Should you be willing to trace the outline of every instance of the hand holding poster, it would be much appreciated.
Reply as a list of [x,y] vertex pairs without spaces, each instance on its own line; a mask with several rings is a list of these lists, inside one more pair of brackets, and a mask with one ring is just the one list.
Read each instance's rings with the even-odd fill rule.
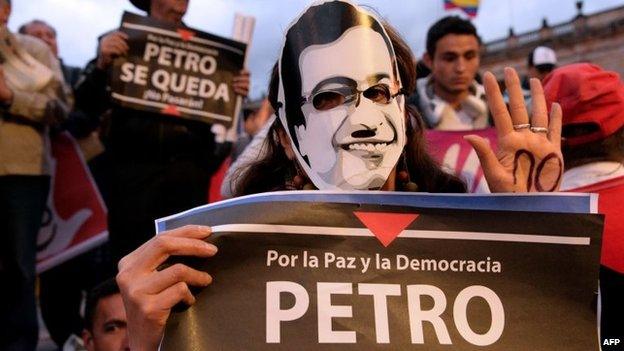
[[230,128],[236,114],[237,100],[241,98],[235,94],[232,88],[233,77],[237,75],[243,67],[246,44],[206,33],[186,27],[179,28],[159,22],[151,18],[125,13],[122,19],[121,30],[128,35],[129,52],[127,58],[115,60],[111,85],[113,98],[123,106],[212,123],[220,123]]
[[[347,350],[376,349],[470,350],[554,350],[564,345],[569,350],[597,350],[596,316],[592,309],[597,282],[602,216],[585,213],[595,212],[595,202],[590,195],[506,196],[489,196],[476,207],[460,205],[468,197],[386,193],[373,195],[364,193],[334,194],[315,192],[298,192],[255,195],[208,206],[157,221],[159,231],[191,224],[212,225],[213,235],[209,238],[220,250],[215,257],[193,262],[212,275],[215,281],[196,295],[197,301],[190,309],[173,313],[169,319],[161,349],[232,350],[248,349]],[[536,212],[521,211],[528,197]],[[420,204],[427,200],[430,205],[379,205],[402,203]],[[572,205],[565,212],[552,204]],[[321,195],[327,202],[316,202]],[[580,201],[582,208],[571,208]]]

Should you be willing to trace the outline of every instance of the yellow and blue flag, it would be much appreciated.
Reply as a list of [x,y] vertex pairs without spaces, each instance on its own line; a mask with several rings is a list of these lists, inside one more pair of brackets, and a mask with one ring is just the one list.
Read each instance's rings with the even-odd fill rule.
[[444,0],[444,4],[445,10],[455,9],[456,8],[460,9],[464,12],[470,17],[472,18],[476,17],[478,9],[479,4],[479,0]]

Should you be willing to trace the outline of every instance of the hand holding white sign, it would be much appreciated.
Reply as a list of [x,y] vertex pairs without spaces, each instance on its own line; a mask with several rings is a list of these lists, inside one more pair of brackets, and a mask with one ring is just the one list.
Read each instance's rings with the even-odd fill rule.
[[549,120],[543,89],[538,79],[531,79],[532,112],[530,120],[526,109],[519,79],[514,69],[505,68],[505,83],[509,93],[509,110],[505,104],[496,79],[492,73],[488,72],[484,75],[484,84],[489,107],[494,120],[498,136],[498,149],[495,154],[485,139],[475,135],[466,136],[466,140],[473,146],[479,157],[489,187],[492,192],[517,192],[554,191],[558,190],[563,170],[563,161],[560,144],[562,109],[558,104],[553,104]]
[[185,256],[208,257],[215,255],[217,251],[216,246],[202,241],[211,234],[210,227],[192,225],[179,228],[156,236],[122,259],[118,266],[119,272],[116,278],[122,294],[128,320],[128,331],[130,348],[134,350],[157,350],[163,334],[164,327],[173,307],[181,302],[191,305],[196,301],[189,289],[189,285],[205,287],[212,282],[212,277],[207,273],[193,269],[183,264],[176,264],[161,270],[157,269],[171,256]]

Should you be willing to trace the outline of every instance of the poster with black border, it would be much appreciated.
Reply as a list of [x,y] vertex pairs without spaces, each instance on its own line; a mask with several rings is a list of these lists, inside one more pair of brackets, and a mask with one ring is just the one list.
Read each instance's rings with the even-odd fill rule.
[[129,50],[127,57],[115,59],[111,79],[112,99],[126,107],[210,123],[218,123],[230,128],[233,124],[241,103],[241,97],[235,94],[232,87],[233,78],[238,75],[244,64],[246,44],[187,27],[178,27],[136,14],[125,12],[122,18],[120,30],[128,35]]
[[337,193],[315,191],[259,194],[205,206],[156,221],[157,232],[190,224],[210,225],[214,232],[209,238],[220,250],[214,258],[184,261],[213,275],[213,284],[196,293],[197,303],[191,307],[173,312],[167,324],[161,350],[475,350],[599,350],[595,307],[603,216],[596,213],[596,196],[588,194],[508,195],[447,195],[371,192]]

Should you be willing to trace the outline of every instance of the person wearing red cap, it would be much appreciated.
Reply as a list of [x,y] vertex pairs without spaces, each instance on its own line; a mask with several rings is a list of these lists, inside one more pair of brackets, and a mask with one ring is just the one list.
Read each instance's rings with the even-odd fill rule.
[[624,194],[624,85],[617,73],[604,70],[596,65],[582,63],[565,66],[555,70],[544,80],[544,91],[548,103],[557,102],[561,105],[563,111],[562,148],[565,166],[565,171],[562,179],[561,190],[576,192],[590,192],[599,194],[599,211],[605,215],[605,228],[603,233],[600,278],[601,308],[601,328],[600,333],[602,340],[617,338],[624,338],[624,268],[624,208],[621,204]]

